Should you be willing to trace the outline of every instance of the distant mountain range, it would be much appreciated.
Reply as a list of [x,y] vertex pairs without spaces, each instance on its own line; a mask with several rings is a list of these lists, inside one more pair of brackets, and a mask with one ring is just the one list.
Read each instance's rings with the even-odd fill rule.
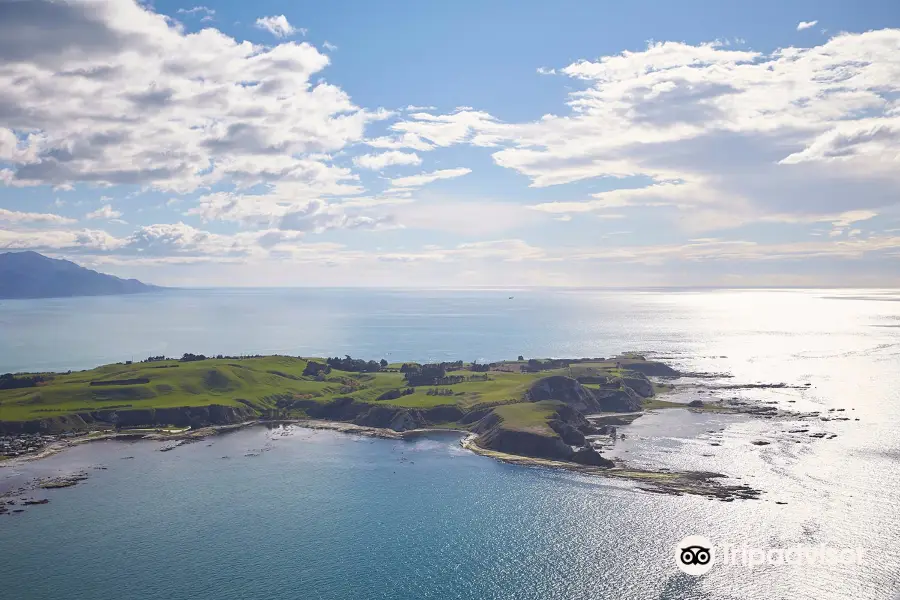
[[66,260],[53,259],[32,251],[0,253],[0,299],[26,299],[56,297],[91,296],[141,293],[162,289],[156,286],[145,284],[135,279],[123,279],[88,269]]

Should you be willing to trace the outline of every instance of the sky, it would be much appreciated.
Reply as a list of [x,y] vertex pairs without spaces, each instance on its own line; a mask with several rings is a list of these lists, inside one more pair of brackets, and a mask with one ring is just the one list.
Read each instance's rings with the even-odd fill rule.
[[388,286],[392,287],[641,286],[751,286],[900,287],[900,5],[894,0],[733,2],[466,0],[452,2],[272,1],[0,0],[0,251],[33,250],[117,275],[177,286]]

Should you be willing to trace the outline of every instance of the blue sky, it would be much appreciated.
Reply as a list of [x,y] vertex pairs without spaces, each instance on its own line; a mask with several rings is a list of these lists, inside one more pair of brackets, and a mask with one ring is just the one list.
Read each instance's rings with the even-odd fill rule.
[[900,12],[896,2],[469,2],[439,3],[133,2],[129,0],[0,0],[0,246],[0,250],[32,249],[106,271],[172,285],[387,285],[391,286],[576,285],[746,285],[897,286],[900,282]]

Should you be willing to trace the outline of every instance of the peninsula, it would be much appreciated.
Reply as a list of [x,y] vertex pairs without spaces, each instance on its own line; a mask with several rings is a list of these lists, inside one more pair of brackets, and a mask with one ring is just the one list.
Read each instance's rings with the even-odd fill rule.
[[50,258],[33,251],[9,252],[0,254],[0,299],[28,299],[58,297],[91,296],[141,293],[162,289],[133,279],[123,279],[82,267],[70,261]]
[[[198,436],[211,428],[263,421],[296,422],[311,426],[330,426],[352,432],[395,437],[430,429],[453,429],[469,433],[464,443],[472,450],[506,461],[569,468],[637,479],[653,479],[654,491],[700,493],[695,488],[709,491],[714,474],[659,474],[623,468],[599,453],[597,439],[616,435],[616,428],[646,409],[690,406],[658,398],[673,386],[664,379],[678,377],[678,372],[664,364],[633,353],[607,358],[520,360],[482,364],[459,361],[434,364],[376,362],[350,358],[304,358],[284,356],[213,357],[185,353],[181,358],[151,357],[143,361],[112,364],[86,371],[63,373],[7,374],[0,376],[0,435],[5,435],[8,456],[12,440],[64,435],[86,438],[115,435]],[[711,495],[754,497],[745,486],[718,486]],[[716,410],[699,402],[690,404],[696,408]]]

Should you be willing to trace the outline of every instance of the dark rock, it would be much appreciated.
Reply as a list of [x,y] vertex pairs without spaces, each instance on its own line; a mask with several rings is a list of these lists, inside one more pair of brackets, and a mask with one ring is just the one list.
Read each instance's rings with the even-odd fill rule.
[[762,440],[755,440],[750,443],[757,446],[761,446],[770,445],[770,442]]
[[595,412],[636,412],[642,410],[642,399],[638,394],[628,387],[616,390],[590,390],[593,394],[595,401]]
[[478,421],[483,418],[491,412],[490,408],[481,409],[473,410],[467,413],[461,418],[458,420],[460,424],[467,425]]
[[598,409],[597,402],[590,390],[581,385],[577,380],[565,376],[557,375],[540,379],[534,382],[528,392],[528,399],[535,402],[549,400],[557,400],[583,412],[591,412]]
[[664,363],[653,361],[636,362],[632,363],[623,360],[622,368],[649,376],[673,377],[677,377],[681,374]]
[[584,434],[571,425],[560,420],[551,420],[548,424],[560,437],[565,443],[571,446],[583,446],[585,442]]
[[642,374],[639,373],[634,376],[624,377],[622,380],[625,386],[631,389],[636,393],[643,398],[648,398],[654,396],[654,391],[652,383]]
[[696,408],[700,408],[704,406],[704,403],[700,400],[693,400],[687,404],[687,406]]
[[582,464],[609,468],[614,466],[613,461],[605,458],[592,448],[588,447],[584,447],[575,452],[572,456],[570,460],[577,463]]
[[444,405],[433,407],[424,411],[423,415],[428,424],[432,425],[436,424],[458,422],[462,420],[465,414],[457,405]]
[[382,428],[388,428],[397,431],[403,431],[420,428],[428,424],[421,412],[417,410],[385,406],[372,406],[367,410],[359,414],[352,422],[358,425]]
[[500,427],[494,427],[479,437],[478,444],[482,447],[510,454],[565,461],[569,460],[574,453],[571,447],[557,437],[552,437],[526,431],[511,430]]

